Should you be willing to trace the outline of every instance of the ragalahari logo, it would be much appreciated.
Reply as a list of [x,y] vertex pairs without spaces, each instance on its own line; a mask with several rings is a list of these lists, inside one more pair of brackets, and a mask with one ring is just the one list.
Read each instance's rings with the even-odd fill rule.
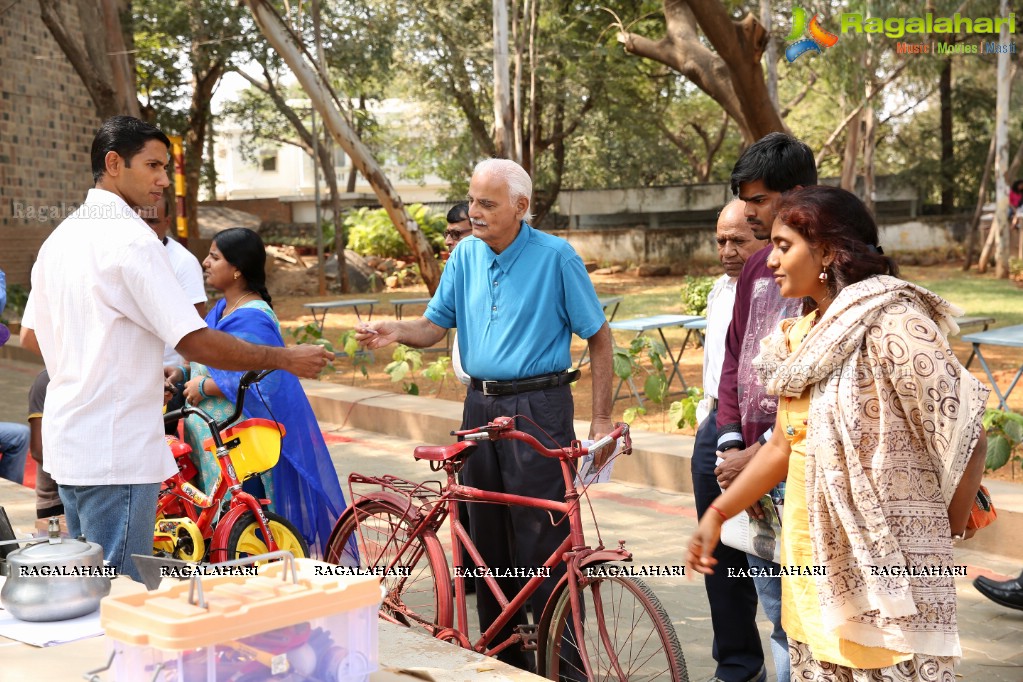
[[805,10],[799,7],[793,7],[792,13],[793,19],[792,30],[785,40],[788,42],[797,41],[788,46],[785,52],[787,60],[791,63],[804,54],[811,51],[821,54],[823,50],[834,46],[838,40],[838,36],[825,30],[821,26],[815,13],[807,25]]

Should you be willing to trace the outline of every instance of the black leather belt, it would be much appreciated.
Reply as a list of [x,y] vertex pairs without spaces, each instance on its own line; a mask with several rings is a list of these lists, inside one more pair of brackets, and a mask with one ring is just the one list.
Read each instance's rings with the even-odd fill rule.
[[479,391],[488,396],[496,396],[513,395],[531,391],[541,390],[568,384],[577,381],[581,373],[577,368],[563,372],[548,374],[516,380],[505,381],[483,380],[472,378],[470,384],[472,388]]

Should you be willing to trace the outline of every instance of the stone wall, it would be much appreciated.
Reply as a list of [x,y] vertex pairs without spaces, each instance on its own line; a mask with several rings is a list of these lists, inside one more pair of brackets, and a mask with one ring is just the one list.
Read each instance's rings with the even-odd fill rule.
[[293,221],[291,204],[283,202],[276,198],[254,198],[250,199],[239,199],[208,201],[201,202],[205,206],[220,206],[235,209],[256,215],[265,223],[289,223]]
[[[568,240],[583,259],[600,263],[629,264],[664,264],[676,266],[691,261],[715,262],[717,258],[713,224],[709,222],[705,224],[669,229],[634,228],[578,229],[557,231],[553,233]],[[895,254],[952,248],[961,244],[965,234],[967,217],[931,217],[925,218],[885,219],[879,220],[880,242],[887,253]]]
[[[28,284],[31,268],[40,245],[61,220],[81,203],[92,184],[89,150],[99,120],[87,91],[40,17],[39,3],[34,1],[8,3],[0,17],[0,268],[7,274],[9,283]],[[73,10],[66,10],[69,22],[75,14]]]

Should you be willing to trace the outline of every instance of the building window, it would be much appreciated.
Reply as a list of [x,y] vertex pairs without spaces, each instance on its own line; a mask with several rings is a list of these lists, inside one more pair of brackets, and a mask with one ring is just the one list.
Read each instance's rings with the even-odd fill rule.
[[260,167],[263,172],[277,172],[277,151],[263,151],[260,156]]

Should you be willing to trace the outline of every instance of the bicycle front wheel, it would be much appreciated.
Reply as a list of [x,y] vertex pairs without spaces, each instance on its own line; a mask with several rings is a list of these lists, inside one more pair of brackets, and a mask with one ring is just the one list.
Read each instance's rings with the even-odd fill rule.
[[[247,511],[239,517],[233,525],[229,534],[226,548],[227,561],[265,553],[269,551],[262,529],[252,511]],[[270,532],[279,550],[289,551],[297,558],[305,558],[309,556],[308,545],[296,527],[285,518],[275,513],[264,510]]]
[[[328,543],[326,562],[382,571],[386,594],[381,605],[382,614],[406,626],[418,625],[424,627],[432,634],[443,628],[451,628],[453,618],[452,587],[447,563],[442,546],[434,531],[426,529],[412,537],[416,524],[402,509],[387,501],[369,498],[358,502],[343,514]],[[408,547],[401,551],[408,541]]]
[[630,682],[654,681],[689,682],[683,654],[674,629],[661,603],[647,585],[638,579],[626,576],[608,576],[594,579],[579,591],[584,613],[581,637],[575,634],[569,588],[565,586],[554,606],[546,638],[541,634],[539,661],[545,666],[541,673],[551,680],[587,680],[578,651],[585,649],[593,675],[592,680]]

